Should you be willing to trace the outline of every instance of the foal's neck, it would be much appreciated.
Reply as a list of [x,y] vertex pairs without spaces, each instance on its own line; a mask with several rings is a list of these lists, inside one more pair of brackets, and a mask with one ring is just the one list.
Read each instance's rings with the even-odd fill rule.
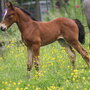
[[24,11],[18,10],[17,14],[18,12],[18,19],[17,24],[19,28],[21,33],[25,32],[27,29],[27,28],[31,28],[29,27],[31,26],[33,21],[30,16],[23,12]]

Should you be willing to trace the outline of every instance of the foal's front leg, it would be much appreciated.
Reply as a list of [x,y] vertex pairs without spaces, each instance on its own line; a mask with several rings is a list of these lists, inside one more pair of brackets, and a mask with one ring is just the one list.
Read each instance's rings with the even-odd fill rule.
[[39,72],[39,52],[40,46],[37,44],[32,45],[30,48],[27,49],[28,53],[28,60],[27,64],[28,76],[30,78],[29,72],[32,70],[33,64],[33,62],[37,72]]
[[28,57],[27,68],[28,71],[31,71],[33,64],[33,57],[32,59],[33,52],[32,48],[27,48],[28,53]]
[[32,47],[27,49],[28,53],[28,57],[27,68],[28,71],[31,71],[33,64],[33,62],[37,72],[38,70],[39,72],[39,49],[40,49],[39,45],[35,44],[33,45],[32,46]]
[[32,55],[33,59],[34,65],[37,72],[39,72],[40,63],[39,60],[39,54],[40,46],[38,44],[34,44],[33,46],[32,44],[33,53],[33,57]]
[[27,48],[28,55],[27,68],[27,77],[30,78],[30,71],[32,70],[33,62],[32,54],[33,54],[32,48]]

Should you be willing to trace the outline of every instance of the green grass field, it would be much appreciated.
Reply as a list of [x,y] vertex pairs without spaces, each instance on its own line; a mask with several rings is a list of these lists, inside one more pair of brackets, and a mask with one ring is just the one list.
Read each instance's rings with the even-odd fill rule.
[[[13,40],[12,43],[6,47],[4,58],[4,61],[1,57],[0,60],[0,90],[35,90],[90,90],[90,71],[87,66],[83,59],[82,58],[79,54],[77,54],[76,69],[74,70],[73,71],[67,54],[65,53],[65,49],[61,47],[58,43],[58,42],[53,43],[47,46],[41,48],[40,55],[40,64],[41,62],[40,71],[40,77],[38,78],[34,67],[32,71],[31,72],[31,77],[28,81],[27,76],[27,71],[26,67],[27,57],[26,47],[21,45],[17,46],[16,43],[15,45]],[[89,53],[90,51],[88,48],[88,46],[87,42],[84,46],[88,51]]]
[[[27,77],[27,69],[26,65],[27,61],[27,54],[26,47],[20,44],[21,45],[16,44],[17,39],[20,35],[19,33],[18,36],[16,30],[17,30],[16,26],[14,26],[10,29],[13,29],[12,32],[8,32],[10,33],[15,32],[15,35],[11,36],[5,36],[0,38],[6,38],[5,40],[7,41],[7,38],[13,42],[5,46],[6,48],[4,54],[4,60],[1,56],[0,59],[0,90],[90,90],[90,69],[88,69],[87,65],[80,55],[76,52],[77,54],[76,69],[74,70],[72,70],[71,64],[69,59],[67,53],[66,53],[64,48],[60,46],[58,42],[53,43],[49,45],[42,47],[40,51],[40,64],[41,62],[40,68],[40,72],[39,76],[40,76],[38,79],[37,73],[35,70],[35,68],[33,68],[30,75],[31,77],[29,80]],[[90,50],[88,46],[88,42],[89,42],[88,38],[88,34],[86,34],[86,43],[82,46],[85,47],[89,54],[90,56]],[[85,21],[85,17],[84,16],[84,20],[83,19],[80,15],[80,13],[78,13],[77,17],[82,21],[84,21],[83,23],[87,23]],[[50,13],[50,15],[52,15],[51,19],[55,18],[56,17],[55,15]],[[71,14],[71,17],[74,18],[76,17]],[[88,31],[87,27],[86,29],[86,33]],[[75,11],[78,12],[78,11],[79,10]],[[58,13],[57,13],[58,15],[60,14]],[[72,6],[74,5],[73,3]],[[73,9],[72,12],[73,14]],[[71,1],[70,3],[72,3]],[[4,35],[6,35],[5,33]],[[67,15],[66,16],[67,18]],[[16,36],[18,37],[15,37]],[[11,38],[12,36],[12,39]]]

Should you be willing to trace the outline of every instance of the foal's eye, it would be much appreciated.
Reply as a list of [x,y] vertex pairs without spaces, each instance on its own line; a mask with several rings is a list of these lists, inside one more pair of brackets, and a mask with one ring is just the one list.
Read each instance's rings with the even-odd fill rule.
[[11,15],[7,15],[6,18],[12,18],[13,16],[13,14],[9,14]]
[[13,17],[13,15],[8,15],[8,19],[9,18]]
[[11,19],[13,16],[14,15],[10,15]]

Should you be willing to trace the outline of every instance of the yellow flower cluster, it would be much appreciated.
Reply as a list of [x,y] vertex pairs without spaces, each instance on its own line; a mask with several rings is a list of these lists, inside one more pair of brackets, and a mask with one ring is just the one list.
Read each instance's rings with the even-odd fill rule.
[[4,85],[4,88],[0,89],[3,90],[12,90],[12,88],[15,88],[15,90],[28,90],[28,89],[30,86],[30,84],[26,84],[28,85],[23,88],[19,86],[22,84],[22,80],[18,81],[20,82],[15,82],[11,81],[7,82],[8,81],[2,81],[2,85]]

